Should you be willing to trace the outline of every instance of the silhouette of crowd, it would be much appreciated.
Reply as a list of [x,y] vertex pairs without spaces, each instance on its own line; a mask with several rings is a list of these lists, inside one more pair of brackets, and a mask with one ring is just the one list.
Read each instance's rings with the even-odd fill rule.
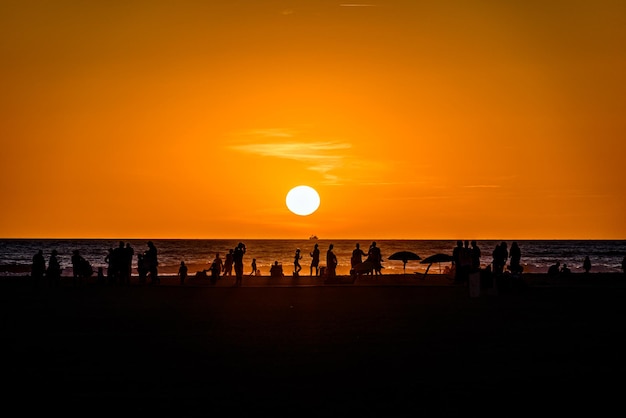
[[[475,240],[458,240],[451,254],[455,282],[468,285],[471,273],[480,273],[481,283],[510,284],[521,277],[524,268],[522,264],[522,252],[517,242],[513,241],[509,249],[505,240],[496,245],[492,252],[492,262],[483,269],[481,265],[481,251]],[[106,267],[106,277],[102,266],[97,269],[97,283],[129,285],[131,280],[133,260],[135,252],[130,244],[120,240],[117,248],[109,248],[104,260]],[[235,287],[241,286],[244,272],[244,257],[246,253],[246,245],[240,241],[234,248],[228,250],[224,260],[217,251],[208,268],[196,273],[196,277],[208,278],[211,284],[215,284],[220,277],[232,277],[232,269],[235,271]],[[45,277],[49,288],[59,287],[62,271],[57,250],[53,249],[50,254],[47,265],[42,249],[32,257],[31,277],[34,288],[38,288]],[[375,241],[370,244],[368,251],[364,252],[357,242],[350,258],[350,275],[382,275],[383,259],[380,249]],[[139,283],[160,284],[158,254],[158,250],[152,241],[148,241],[146,251],[137,254],[137,275]],[[319,244],[315,243],[310,255],[310,276],[329,278],[334,278],[337,274],[338,259],[334,251],[334,244],[330,243],[326,253],[326,266],[320,265],[320,253]],[[91,264],[82,256],[79,250],[73,250],[71,258],[73,284],[78,287],[95,272]],[[557,261],[546,270],[548,277],[564,276],[571,273],[571,268]],[[294,268],[293,277],[298,277],[301,270],[301,250],[296,248],[293,260]],[[181,260],[177,275],[182,286],[188,277],[188,266]],[[270,277],[284,277],[282,265],[276,260],[270,267]],[[592,268],[590,257],[586,256],[582,264],[585,273],[589,273]],[[255,258],[253,258],[250,276],[260,275]],[[623,258],[621,268],[626,274],[626,257]]]

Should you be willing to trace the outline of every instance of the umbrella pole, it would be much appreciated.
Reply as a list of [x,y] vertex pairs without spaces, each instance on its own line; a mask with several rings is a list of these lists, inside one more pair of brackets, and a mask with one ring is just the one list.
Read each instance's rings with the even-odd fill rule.
[[433,263],[429,264],[425,272],[424,277],[426,277],[426,274],[427,276],[429,270],[432,265],[432,264]]

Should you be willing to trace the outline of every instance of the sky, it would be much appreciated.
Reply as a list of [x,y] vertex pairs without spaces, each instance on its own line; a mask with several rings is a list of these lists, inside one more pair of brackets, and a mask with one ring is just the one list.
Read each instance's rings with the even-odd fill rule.
[[[302,238],[453,239],[626,239],[626,3],[622,1],[440,1],[392,0],[349,2],[319,0],[267,1],[51,1],[0,1],[0,238]],[[285,205],[286,192],[299,184],[316,188],[322,201],[318,210],[310,216],[293,215]]]

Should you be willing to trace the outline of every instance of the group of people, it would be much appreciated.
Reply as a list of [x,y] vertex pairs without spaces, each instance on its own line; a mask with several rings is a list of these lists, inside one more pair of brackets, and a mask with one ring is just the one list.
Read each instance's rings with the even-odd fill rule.
[[[232,271],[234,267],[236,279],[234,287],[238,287],[241,286],[244,273],[244,268],[243,259],[247,249],[244,243],[239,242],[235,248],[229,250],[224,259],[222,259],[219,252],[216,252],[215,257],[212,261],[208,269],[203,270],[200,274],[204,275],[208,272],[210,272],[210,279],[212,284],[215,284],[220,276],[232,276]],[[180,283],[184,285],[184,281],[188,274],[188,269],[183,260],[181,262],[178,273],[180,279]],[[253,273],[256,273],[256,259],[253,259],[252,264]]]
[[[132,262],[135,252],[130,243],[119,242],[118,248],[109,248],[104,260],[107,266],[106,278],[103,270],[100,266],[97,273],[99,282],[107,281],[111,284],[129,284],[132,271]],[[35,287],[38,287],[41,280],[46,277],[50,288],[58,287],[60,282],[62,270],[58,257],[58,250],[52,249],[47,265],[41,249],[32,258],[31,276]],[[147,242],[148,249],[143,253],[138,254],[137,263],[137,269],[140,283],[145,283],[148,277],[153,284],[160,284],[158,273],[158,252],[152,240]],[[94,272],[91,263],[82,256],[79,250],[73,250],[71,258],[73,282],[75,286],[80,285],[84,279],[92,276]]]
[[[376,244],[376,242],[372,242],[367,253],[363,251],[358,242],[352,253],[351,262],[351,274],[358,274],[362,272],[366,274],[382,275],[381,269],[385,268],[381,265],[383,260],[380,249]],[[336,277],[336,269],[338,264],[338,260],[334,250],[334,244],[330,244],[326,254],[326,266],[320,266],[320,253],[319,244],[315,242],[313,250],[309,254],[311,258],[310,269],[310,276],[322,276],[330,278]],[[294,253],[293,272],[293,277],[299,277],[302,266],[299,261],[303,259],[301,248],[297,248]],[[270,277],[284,277],[284,273],[282,265],[276,260],[270,267]],[[253,269],[251,275],[257,273],[255,259],[253,259]],[[358,270],[359,266],[363,266],[362,270]]]
[[[98,280],[112,283],[129,284],[132,270],[132,262],[135,252],[129,243],[120,242],[117,248],[110,248],[104,260],[107,265],[107,276],[104,278],[102,266],[98,268]],[[475,241],[459,240],[451,255],[455,273],[455,281],[466,283],[471,273],[480,271],[481,250]],[[234,268],[236,279],[235,286],[241,286],[244,273],[243,259],[246,252],[246,245],[240,241],[235,248],[229,250],[224,259],[217,252],[208,269],[203,270],[203,274],[210,272],[212,284],[221,276],[231,276]],[[508,269],[512,275],[520,275],[524,269],[521,263],[521,249],[515,240],[509,250],[507,243],[503,241],[495,247],[492,253],[492,266],[486,267],[497,275],[502,275]],[[374,240],[366,253],[357,242],[350,259],[350,274],[365,274],[382,275],[382,253]],[[51,252],[47,265],[41,249],[33,256],[31,276],[36,287],[45,276],[50,287],[58,287],[62,271],[58,258],[58,253],[55,248]],[[158,252],[153,242],[148,240],[146,251],[137,255],[137,270],[140,283],[145,283],[149,277],[152,284],[159,284],[158,265]],[[335,277],[338,261],[334,251],[334,245],[330,244],[326,253],[326,266],[320,266],[320,246],[316,242],[313,249],[309,254],[311,258],[310,269],[310,276]],[[93,269],[90,263],[82,256],[78,250],[74,250],[71,257],[74,285],[80,284],[83,278],[92,277]],[[566,266],[558,261],[548,268],[548,274],[552,276],[567,274],[572,271]],[[294,255],[294,277],[298,277],[302,267],[300,263],[303,257],[298,247]],[[282,266],[276,260],[269,270],[272,277],[284,277]],[[188,276],[188,266],[181,260],[178,275],[182,285]],[[584,273],[589,273],[592,267],[588,255],[583,262]],[[251,275],[258,275],[256,260],[253,258]],[[622,262],[622,268],[626,274],[626,256]]]

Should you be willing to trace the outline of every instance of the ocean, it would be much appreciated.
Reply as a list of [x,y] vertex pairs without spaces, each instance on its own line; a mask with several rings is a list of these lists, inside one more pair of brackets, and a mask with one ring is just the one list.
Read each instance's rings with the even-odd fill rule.
[[[366,253],[372,241],[376,241],[383,255],[383,274],[403,274],[403,261],[387,260],[390,255],[399,251],[412,251],[423,259],[437,253],[451,254],[457,242],[452,240],[388,240],[364,239],[320,240],[244,239],[151,239],[158,250],[159,274],[176,275],[181,261],[185,261],[191,274],[208,268],[217,251],[222,258],[241,241],[248,248],[244,258],[244,271],[246,275],[252,271],[251,264],[254,257],[262,275],[268,275],[270,266],[275,260],[282,264],[286,275],[293,271],[294,254],[297,248],[301,249],[301,275],[309,275],[310,255],[315,243],[319,243],[320,255],[320,265],[325,265],[325,257],[329,244],[333,244],[338,261],[337,274],[349,275],[351,253],[357,242]],[[592,272],[621,272],[621,264],[626,252],[626,240],[518,240],[525,272],[543,273],[557,261],[568,266],[574,273],[583,271],[582,266],[585,256],[589,256],[592,264]],[[1,239],[0,244],[0,273],[4,275],[24,275],[29,273],[33,255],[41,248],[47,261],[52,250],[57,249],[64,276],[72,276],[71,259],[72,252],[76,250],[91,263],[95,271],[99,267],[106,269],[105,259],[109,248],[116,248],[121,240],[109,239]],[[492,251],[502,240],[476,240],[482,253],[481,264],[484,268],[492,262]],[[132,246],[137,254],[146,252],[148,239],[120,239]],[[428,266],[417,261],[408,261],[405,273],[424,272]],[[446,267],[442,264],[432,266],[428,274],[437,273]],[[509,249],[513,240],[505,241]],[[132,260],[135,269],[137,256]]]

